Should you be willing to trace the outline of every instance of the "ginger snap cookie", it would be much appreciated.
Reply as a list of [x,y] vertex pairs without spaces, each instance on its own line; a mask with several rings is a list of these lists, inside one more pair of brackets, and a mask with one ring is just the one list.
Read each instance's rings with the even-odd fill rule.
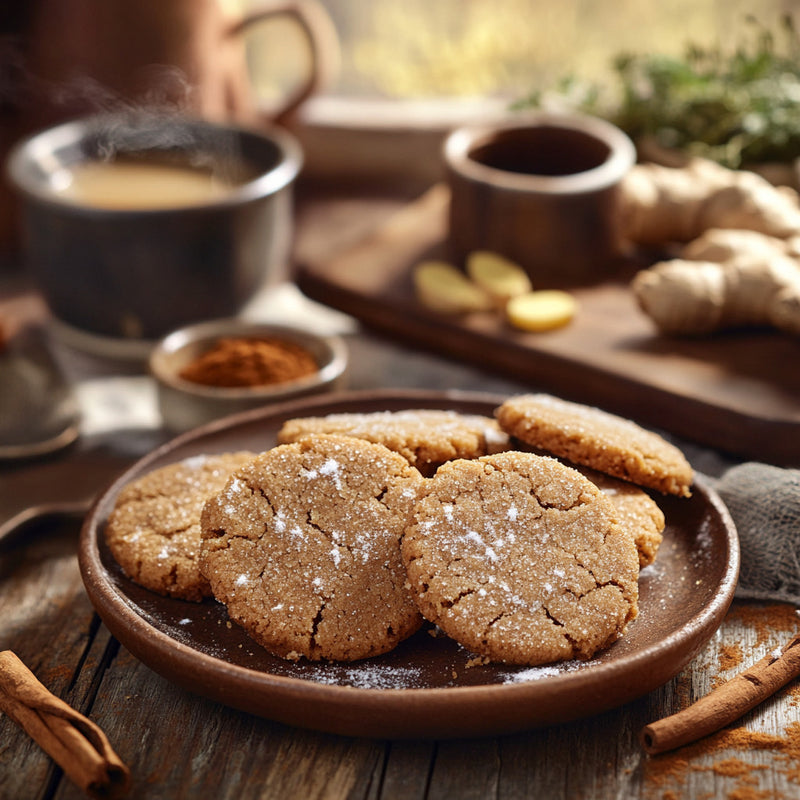
[[400,545],[411,588],[422,614],[465,648],[491,660],[514,664],[535,665],[575,658],[587,659],[616,640],[638,613],[638,554],[631,534],[620,527],[610,500],[584,476],[554,459],[525,452],[511,451],[474,460],[456,460],[442,466],[428,482]]
[[577,468],[610,499],[617,512],[620,525],[632,534],[638,553],[640,570],[654,561],[663,538],[665,519],[663,512],[649,494],[633,484],[584,467]]
[[666,493],[689,497],[694,471],[680,450],[657,434],[643,428],[631,421],[596,408],[564,400],[545,394],[512,396],[496,409],[496,416],[501,428],[511,436],[538,450],[631,482]]
[[327,433],[348,435],[381,444],[403,456],[424,474],[431,475],[441,463],[457,458],[473,458],[502,451],[508,448],[508,437],[491,417],[458,413],[450,410],[411,409],[407,410],[364,413],[334,413],[326,416],[291,419],[284,424],[278,434],[278,443],[291,442],[310,434]]
[[218,455],[198,456],[156,469],[131,482],[120,492],[105,529],[105,537],[111,553],[131,580],[159,594],[198,602],[211,594],[210,587],[200,573],[198,561],[201,537],[200,518],[204,502],[223,488],[232,472],[255,457],[255,453],[243,451]]
[[425,479],[404,458],[381,445],[350,437],[320,434],[272,448],[235,473],[224,489],[207,503],[202,516],[203,539],[201,565],[216,598],[226,605],[230,617],[271,653],[292,661],[300,658],[351,661],[386,652],[418,629],[423,622],[408,589],[398,543]]

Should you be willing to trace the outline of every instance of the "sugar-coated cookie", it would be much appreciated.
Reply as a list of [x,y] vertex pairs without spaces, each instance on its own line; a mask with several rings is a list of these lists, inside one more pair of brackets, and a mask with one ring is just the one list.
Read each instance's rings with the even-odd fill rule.
[[473,458],[502,451],[508,448],[508,437],[491,417],[458,413],[450,410],[412,409],[408,410],[362,413],[334,413],[326,416],[291,419],[284,424],[278,434],[278,443],[295,441],[308,434],[328,433],[348,435],[382,444],[403,456],[426,475],[432,474],[441,463],[457,458]]
[[596,408],[564,400],[545,394],[512,396],[495,411],[501,428],[513,437],[536,449],[639,485],[676,495],[689,496],[694,471],[680,450],[657,434],[643,428],[631,421]]
[[229,616],[271,653],[292,661],[300,658],[351,661],[386,652],[419,628],[422,620],[408,589],[398,543],[425,479],[404,458],[381,445],[350,437],[320,434],[274,447],[235,473],[224,489],[206,504],[202,517],[203,540],[201,566],[216,598],[227,605]]
[[163,595],[199,602],[211,593],[209,585],[200,573],[198,559],[200,544],[200,516],[205,501],[223,488],[232,472],[255,457],[255,453],[239,452],[219,455],[197,456],[151,471],[124,487],[118,497],[105,529],[105,537],[112,554],[123,570],[133,581]]
[[632,534],[638,551],[640,569],[651,564],[655,560],[659,546],[663,540],[663,533],[665,526],[665,516],[654,499],[643,490],[626,481],[620,480],[588,468],[577,468],[610,499],[617,512],[620,525]]
[[425,492],[414,509],[414,519],[402,539],[401,549],[413,595],[424,616],[469,650],[495,661],[532,665],[576,658],[586,659],[615,641],[638,612],[638,555],[632,536],[619,525],[611,501],[584,476],[554,459],[525,452],[511,451],[474,460],[455,460],[444,465],[426,483]]

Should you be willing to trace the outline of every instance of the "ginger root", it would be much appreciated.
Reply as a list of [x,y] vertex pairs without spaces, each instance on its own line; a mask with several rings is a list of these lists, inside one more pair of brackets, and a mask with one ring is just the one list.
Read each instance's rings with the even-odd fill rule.
[[728,328],[751,326],[772,326],[792,334],[800,334],[800,197],[793,189],[775,187],[753,172],[729,170],[705,159],[692,159],[683,167],[670,167],[653,164],[636,165],[623,182],[622,226],[627,239],[647,245],[686,241],[679,258],[657,264],[638,273],[631,285],[640,307],[651,317],[661,332],[676,335],[701,335]]
[[467,257],[465,266],[467,274],[472,281],[493,297],[498,307],[503,308],[513,298],[531,291],[532,287],[529,276],[520,266],[498,254],[489,251],[479,250],[471,252]]
[[779,238],[751,230],[725,229],[714,228],[709,230],[683,247],[680,254],[682,258],[691,260],[723,262],[745,255],[764,260],[778,256],[787,256],[800,259],[800,234],[786,239]]
[[440,313],[459,314],[492,309],[495,301],[485,290],[474,283],[462,272],[453,265],[440,261],[424,261],[417,265],[413,272],[413,280],[416,292],[421,302],[429,308]]
[[492,310],[499,312],[512,327],[529,332],[543,332],[564,326],[572,320],[577,311],[577,301],[571,294],[558,290],[533,290],[529,276],[520,266],[496,253],[478,250],[468,254],[465,273],[449,262],[434,260],[423,261],[415,266],[412,275],[417,298],[426,307],[438,313],[449,314],[463,314]]
[[781,253],[766,256],[744,252],[722,261],[679,259],[662,262],[638,273],[633,279],[632,288],[641,307],[663,334],[702,335],[729,328],[768,325],[791,334],[800,335],[800,263]]
[[577,302],[571,294],[560,290],[538,290],[516,295],[509,300],[506,307],[506,316],[511,325],[521,330],[539,332],[547,331],[562,327],[570,322],[577,312]]
[[692,158],[684,166],[672,167],[654,163],[636,164],[622,181],[620,193],[620,223],[622,236],[633,243],[651,244],[692,241],[711,228],[752,230],[780,238],[787,238],[800,232],[800,194],[787,187],[776,187],[757,174],[743,170],[731,170],[706,159]]

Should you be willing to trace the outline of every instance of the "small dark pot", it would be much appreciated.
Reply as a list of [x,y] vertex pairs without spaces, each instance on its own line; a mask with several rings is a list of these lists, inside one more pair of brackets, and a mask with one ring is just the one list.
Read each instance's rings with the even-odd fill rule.
[[590,117],[541,113],[483,126],[458,129],[449,135],[444,146],[444,156],[451,193],[449,240],[455,260],[462,263],[470,251],[492,250],[520,264],[530,274],[535,288],[569,286],[597,282],[612,272],[623,249],[616,222],[619,183],[635,161],[635,146],[621,130],[602,120]]

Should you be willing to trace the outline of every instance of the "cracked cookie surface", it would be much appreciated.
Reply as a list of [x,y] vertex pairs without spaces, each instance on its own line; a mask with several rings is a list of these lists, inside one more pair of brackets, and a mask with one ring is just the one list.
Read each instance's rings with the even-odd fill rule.
[[408,590],[398,543],[425,479],[402,457],[383,446],[355,438],[323,434],[274,447],[235,473],[224,489],[207,503],[202,516],[203,539],[201,565],[217,599],[227,605],[229,616],[271,653],[292,660],[300,658],[351,661],[386,652],[418,629],[423,621]]
[[105,537],[112,554],[123,570],[132,580],[160,594],[196,602],[211,594],[210,586],[200,573],[198,561],[201,537],[200,530],[200,516],[205,501],[223,488],[234,469],[253,459],[256,453],[243,451],[218,455],[197,456],[151,471],[124,487],[118,496],[105,530]]
[[413,521],[402,540],[401,549],[413,595],[423,615],[464,647],[494,661],[531,665],[578,658],[586,659],[615,641],[638,612],[638,557],[633,537],[618,524],[614,508],[602,492],[581,474],[551,458],[520,452],[509,452],[468,461],[460,460],[445,464],[427,484],[426,490],[415,508]]
[[491,417],[458,413],[450,410],[422,409],[366,413],[336,413],[325,416],[292,419],[285,422],[278,434],[279,443],[293,442],[308,434],[330,433],[347,435],[382,444],[403,456],[426,475],[432,474],[441,463],[458,458],[474,458],[508,449],[508,437]]
[[595,408],[544,394],[512,396],[497,408],[495,414],[501,428],[511,436],[538,450],[625,480],[666,493],[689,497],[694,471],[679,449],[654,432],[644,429],[632,421]]

